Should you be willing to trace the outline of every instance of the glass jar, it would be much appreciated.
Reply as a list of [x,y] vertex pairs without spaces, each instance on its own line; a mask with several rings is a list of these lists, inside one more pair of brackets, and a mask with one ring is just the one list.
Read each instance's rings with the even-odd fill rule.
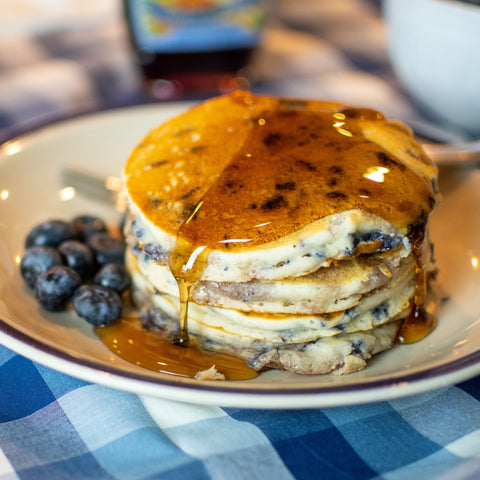
[[155,99],[168,100],[183,97],[204,97],[239,87],[243,88],[240,72],[248,63],[252,54],[259,43],[268,15],[268,0],[124,0],[124,10],[136,62],[142,74],[146,92]]

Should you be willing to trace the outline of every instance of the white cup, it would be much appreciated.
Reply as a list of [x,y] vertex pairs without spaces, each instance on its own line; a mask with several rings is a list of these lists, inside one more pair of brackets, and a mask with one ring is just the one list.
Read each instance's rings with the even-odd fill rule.
[[474,136],[480,136],[480,6],[454,0],[384,0],[384,11],[392,66],[399,79],[421,108],[444,123],[459,127]]

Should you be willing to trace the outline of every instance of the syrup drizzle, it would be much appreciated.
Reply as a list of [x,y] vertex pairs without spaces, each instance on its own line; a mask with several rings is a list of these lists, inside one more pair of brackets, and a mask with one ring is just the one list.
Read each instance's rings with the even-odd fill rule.
[[[177,157],[157,163],[141,190],[155,190],[155,204],[149,211],[142,197],[137,198],[153,222],[176,237],[176,243],[169,257],[169,266],[178,284],[181,310],[179,334],[172,344],[177,349],[188,345],[187,352],[196,347],[190,341],[188,327],[189,290],[202,276],[209,252],[215,249],[236,250],[277,240],[310,223],[331,214],[353,209],[367,210],[387,220],[408,235],[412,245],[422,245],[426,221],[433,202],[433,193],[425,181],[398,159],[363,135],[362,127],[365,122],[385,122],[383,115],[371,109],[333,108],[329,104],[279,100],[268,108],[247,92],[231,94],[232,108],[239,105],[247,111],[249,119],[248,134],[235,146],[233,140],[227,148],[237,148],[233,154],[221,156],[217,152],[223,148],[221,123],[211,132],[213,145],[193,146],[191,138],[178,131],[177,152],[190,151],[189,155],[182,158],[184,172],[204,171],[204,182],[196,189],[177,192],[176,198],[188,198],[181,212],[171,207],[171,191],[164,193],[159,186],[168,175],[175,175]],[[425,309],[425,270],[419,248],[413,249],[416,261],[415,292],[409,317],[401,328],[397,340],[400,344],[419,340],[433,329],[434,322]],[[242,135],[245,130],[245,115],[228,119],[228,127]],[[131,162],[132,173],[145,170],[148,165]],[[216,155],[221,165],[212,165],[210,155]],[[172,156],[172,151],[156,153],[160,158]],[[196,350],[195,357],[202,357],[203,353]],[[132,190],[132,198],[135,202],[136,192]],[[182,217],[187,219],[182,223],[177,220]]]
[[397,333],[395,342],[399,344],[409,344],[418,342],[428,335],[436,327],[436,318],[428,312],[426,306],[427,284],[427,275],[425,269],[425,264],[423,260],[423,254],[417,245],[413,250],[416,264],[415,267],[415,278],[414,276],[415,286],[414,295],[411,301],[409,316],[403,321]]
[[181,278],[176,278],[178,286],[179,292],[180,310],[179,325],[179,331],[174,341],[177,345],[182,346],[188,346],[189,341],[188,324],[188,308],[190,292],[191,287],[193,284],[193,282],[188,282]]

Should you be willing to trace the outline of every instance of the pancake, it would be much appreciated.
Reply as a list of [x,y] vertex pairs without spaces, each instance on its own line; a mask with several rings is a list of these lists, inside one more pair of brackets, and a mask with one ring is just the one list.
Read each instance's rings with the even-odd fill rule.
[[[202,271],[202,278],[217,281],[238,281],[256,278],[275,279],[311,272],[335,259],[344,258],[373,241],[376,249],[389,249],[403,241],[408,232],[422,234],[426,216],[431,211],[436,178],[436,169],[409,133],[370,110],[350,109],[343,105],[320,102],[281,101],[277,99],[238,94],[210,100],[153,130],[132,153],[125,167],[126,188],[130,211],[135,218],[137,238],[160,258],[169,256],[180,230],[186,236],[185,223],[192,214],[207,215],[201,222],[209,225],[205,238],[197,237],[197,242],[209,244],[208,260]],[[244,161],[252,159],[240,150],[249,145],[258,150],[252,164]],[[242,221],[233,232],[231,218],[242,211]],[[310,159],[321,152],[320,169]],[[281,120],[268,121],[267,113],[279,115]],[[242,249],[239,240],[249,239],[248,249]],[[382,180],[383,170],[389,170],[383,182],[375,181],[375,174]],[[350,177],[361,179],[353,190]],[[354,132],[350,138],[343,135],[348,127]],[[323,176],[322,189],[318,185],[318,174]],[[302,177],[293,183],[291,177],[300,173]],[[241,239],[231,238],[232,233],[240,233]],[[261,138],[249,138],[252,130]],[[294,133],[290,127],[295,121],[298,125]],[[259,163],[258,158],[266,158],[266,165]],[[259,128],[254,128],[262,119],[265,123]],[[281,162],[279,149],[286,154]],[[272,162],[279,171],[272,172]],[[339,157],[339,148],[346,157]],[[202,209],[196,210],[201,201]],[[226,195],[229,203],[223,203]]]
[[[196,304],[191,302],[189,308],[189,330],[192,334],[215,341],[219,344],[228,345],[228,350],[233,352],[235,348],[241,345],[245,347],[255,341],[262,350],[267,346],[261,342],[284,344],[292,344],[312,341],[320,337],[329,337],[344,332],[352,332],[371,329],[386,322],[404,312],[409,305],[409,301],[414,289],[412,277],[405,275],[388,288],[383,288],[368,295],[356,307],[328,314],[310,314],[298,315],[255,313]],[[180,312],[177,298],[154,290],[144,277],[138,272],[132,274],[135,292],[140,292],[136,298],[138,302],[147,307],[157,307],[173,321],[171,329],[178,324]]]
[[[415,267],[411,257],[403,258],[403,252],[389,252],[383,255],[364,255],[337,263],[329,268],[321,268],[308,275],[274,281],[252,280],[248,282],[222,282],[198,281],[190,290],[190,300],[197,304],[253,312],[295,314],[328,313],[350,308],[361,302],[363,296],[378,288],[393,284],[400,275],[412,274]],[[155,290],[172,295],[178,295],[178,285],[168,266],[156,263],[139,249],[131,248],[131,253],[136,256],[136,267],[148,280]],[[398,264],[403,260],[402,269]]]
[[[245,359],[252,368],[259,370],[273,368],[286,370],[300,374],[346,374],[364,368],[368,359],[375,354],[391,347],[399,325],[399,320],[409,311],[409,301],[414,290],[412,277],[404,279],[392,290],[373,295],[356,307],[336,314],[282,316],[246,314],[241,311],[220,309],[191,303],[189,310],[189,332],[206,350],[226,352]],[[158,328],[171,334],[177,335],[179,314],[178,298],[155,291],[138,271],[132,274],[134,290],[134,300],[148,311],[145,322],[148,328]]]
[[[401,322],[423,300],[425,277],[432,268],[427,222],[437,197],[437,170],[406,127],[372,110],[328,102],[279,99],[237,92],[230,95],[211,99],[153,129],[132,152],[124,168],[125,192],[129,216],[125,231],[128,245],[127,264],[133,279],[133,296],[144,310],[155,309],[159,327],[185,332],[206,348],[236,354],[255,369],[278,368],[301,373],[349,373],[364,367],[367,359],[392,345]],[[188,322],[180,307],[188,304]]]

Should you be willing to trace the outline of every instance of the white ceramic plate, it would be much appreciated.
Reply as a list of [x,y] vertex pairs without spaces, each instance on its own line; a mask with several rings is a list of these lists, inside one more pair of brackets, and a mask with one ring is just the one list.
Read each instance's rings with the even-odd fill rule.
[[41,310],[20,277],[18,264],[27,232],[40,221],[52,218],[68,218],[81,213],[94,213],[114,221],[120,216],[112,207],[62,188],[60,170],[66,166],[82,169],[102,176],[119,175],[127,155],[148,130],[186,107],[180,104],[124,109],[83,117],[45,128],[2,146],[0,154],[0,342],[20,354],[54,369],[85,380],[136,393],[189,402],[252,408],[299,408],[337,406],[392,399],[460,382],[480,373],[480,223],[475,220],[480,206],[480,170],[442,172],[443,202],[435,213],[432,222],[432,234],[438,263],[440,296],[446,299],[439,311],[439,325],[432,334],[417,344],[395,347],[373,359],[366,370],[347,376],[302,376],[274,371],[264,373],[254,380],[242,382],[203,382],[155,373],[133,365],[115,356],[101,342],[87,323],[72,313],[49,314]]

